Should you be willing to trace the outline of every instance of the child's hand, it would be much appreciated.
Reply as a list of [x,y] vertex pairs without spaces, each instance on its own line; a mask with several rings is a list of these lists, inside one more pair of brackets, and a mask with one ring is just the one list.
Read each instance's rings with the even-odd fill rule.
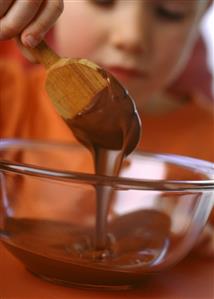
[[44,37],[47,32],[52,26],[63,11],[63,0],[0,0],[0,40],[4,40],[12,38],[19,36],[22,43],[26,46],[35,47]]

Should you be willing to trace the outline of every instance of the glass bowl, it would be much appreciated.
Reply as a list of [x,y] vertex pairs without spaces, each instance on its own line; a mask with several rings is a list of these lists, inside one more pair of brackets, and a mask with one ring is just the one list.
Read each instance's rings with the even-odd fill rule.
[[[214,165],[208,162],[177,155],[143,153],[136,151],[126,159],[123,165],[120,177],[104,176],[98,176],[93,173],[93,162],[90,154],[82,145],[20,140],[0,140],[0,188],[1,192],[0,205],[0,238],[6,248],[24,264],[28,270],[45,279],[54,282],[70,286],[93,287],[104,289],[123,289],[130,288],[142,281],[148,274],[161,271],[178,262],[192,249],[206,223],[214,203]],[[98,190],[102,191],[103,197],[98,200],[96,196]]]

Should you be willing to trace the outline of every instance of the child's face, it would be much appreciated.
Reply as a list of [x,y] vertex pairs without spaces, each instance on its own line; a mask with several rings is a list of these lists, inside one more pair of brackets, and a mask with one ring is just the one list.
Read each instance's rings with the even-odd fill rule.
[[76,58],[87,58],[102,66],[111,72],[125,85],[138,104],[141,102],[151,98],[153,94],[157,93],[170,84],[170,83],[178,74],[183,68],[197,36],[199,21],[207,5],[207,0],[75,0],[71,1],[65,0],[65,9],[63,14],[59,21],[56,31],[58,50],[61,55]]

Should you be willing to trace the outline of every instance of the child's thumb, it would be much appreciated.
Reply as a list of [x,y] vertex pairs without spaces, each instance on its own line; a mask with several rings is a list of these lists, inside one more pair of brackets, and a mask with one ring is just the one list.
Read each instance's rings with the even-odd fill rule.
[[20,50],[25,58],[27,58],[30,62],[34,63],[38,63],[35,58],[27,48],[27,47],[24,46],[19,37],[17,37],[16,40],[16,42]]

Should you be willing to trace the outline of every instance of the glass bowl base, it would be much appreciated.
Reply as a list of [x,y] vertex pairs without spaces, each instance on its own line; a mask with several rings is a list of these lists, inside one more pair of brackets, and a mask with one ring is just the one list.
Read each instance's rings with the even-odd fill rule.
[[68,281],[57,278],[49,277],[40,273],[35,272],[28,268],[26,268],[30,273],[37,277],[50,283],[51,283],[64,286],[67,287],[83,289],[90,290],[110,291],[119,291],[130,290],[136,288],[138,285],[139,287],[140,282],[136,283],[128,284],[102,284],[95,284],[91,283],[81,282]]

